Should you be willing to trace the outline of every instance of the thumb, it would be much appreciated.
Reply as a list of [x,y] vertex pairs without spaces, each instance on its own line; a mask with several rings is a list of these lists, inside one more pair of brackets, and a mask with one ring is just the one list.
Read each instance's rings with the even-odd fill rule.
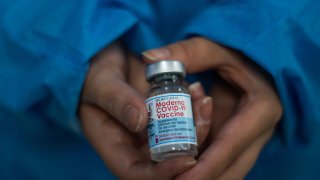
[[211,41],[201,37],[197,37],[171,44],[167,46],[149,50],[142,53],[144,60],[148,63],[152,63],[156,61],[163,60],[178,60],[185,64],[186,69],[189,73],[193,73],[210,69],[214,66],[218,66],[221,62],[223,58],[224,53],[224,49],[220,46],[216,44]]
[[147,124],[147,110],[146,110],[143,97],[129,85],[125,82],[116,78],[108,79],[108,83],[111,86],[105,86],[105,88],[102,88],[100,92],[97,97],[105,97],[103,98],[97,98],[95,101],[101,108],[105,110],[118,120],[122,124],[134,132],[140,132]]
[[90,75],[86,81],[83,93],[82,100],[85,102],[93,104],[99,107],[104,110],[113,117],[120,123],[126,127],[130,130],[134,132],[140,132],[146,127],[148,119],[147,116],[147,110],[145,106],[144,99],[139,93],[120,77],[109,71],[102,75],[94,76],[93,75],[93,79]]
[[90,67],[84,86],[82,96],[82,101],[93,104],[104,110],[115,119],[130,130],[134,132],[140,132],[147,126],[147,112],[144,101],[144,98],[132,87],[125,80],[127,64],[125,55],[121,47],[115,44],[104,49],[93,58]]

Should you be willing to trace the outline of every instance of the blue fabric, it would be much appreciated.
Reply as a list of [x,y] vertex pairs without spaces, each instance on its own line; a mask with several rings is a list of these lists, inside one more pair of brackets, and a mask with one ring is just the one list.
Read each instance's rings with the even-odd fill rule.
[[93,55],[116,39],[122,37],[129,48],[137,53],[147,49],[161,46],[190,36],[201,35],[222,44],[241,51],[266,70],[273,76],[280,98],[284,106],[284,116],[272,140],[267,144],[255,166],[246,179],[315,179],[319,177],[317,165],[320,160],[320,94],[320,81],[317,73],[320,68],[320,1],[312,0],[281,1],[271,0],[217,0],[213,1],[203,0],[192,1],[178,0],[137,1],[127,0],[89,0],[77,1],[49,0],[45,1],[35,0],[1,0],[0,6],[0,179],[115,179],[107,169],[80,132],[76,111],[83,82],[89,66],[89,60]]

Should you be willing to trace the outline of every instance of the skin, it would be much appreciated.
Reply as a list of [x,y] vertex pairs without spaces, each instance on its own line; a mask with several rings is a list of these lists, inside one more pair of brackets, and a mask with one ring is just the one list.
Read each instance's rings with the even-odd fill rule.
[[188,72],[193,73],[209,70],[214,70],[221,78],[215,85],[211,93],[213,98],[214,106],[210,134],[207,139],[203,152],[199,155],[198,160],[194,167],[176,177],[177,180],[196,179],[243,179],[253,166],[261,150],[271,136],[282,114],[282,107],[269,75],[241,54],[231,49],[224,47],[202,37],[196,37],[183,41],[179,42],[160,48],[147,51],[143,53],[145,61],[149,63],[156,61],[167,59],[176,59],[182,61],[185,65]]
[[[254,164],[261,150],[270,137],[282,114],[282,107],[268,75],[262,70],[250,62],[246,57],[235,51],[203,38],[197,37],[161,48],[148,51],[143,54],[147,63],[164,59],[178,59],[185,63],[188,73],[200,72],[206,70],[213,70],[218,73],[221,78],[216,81],[209,98],[205,96],[200,84],[196,83],[190,86],[197,130],[197,134],[200,144],[200,153],[196,161],[189,157],[182,157],[154,164],[150,159],[147,146],[145,129],[147,122],[143,101],[146,90],[143,73],[145,65],[136,60],[133,56],[126,57],[124,52],[116,44],[106,48],[93,59],[84,87],[79,112],[84,133],[111,171],[121,179],[243,179]],[[130,114],[132,107],[138,109],[139,113]],[[197,59],[196,64],[193,59]]]
[[[89,71],[84,86],[79,107],[79,114],[83,131],[89,141],[101,157],[110,170],[121,179],[172,179],[195,165],[197,161],[191,157],[181,157],[168,160],[158,163],[151,161],[147,143],[147,138],[146,127],[148,119],[144,102],[147,85],[141,73],[145,66],[132,56],[126,56],[120,45],[115,43],[101,51],[99,54],[92,59]],[[197,131],[198,140],[201,147],[209,133],[212,113],[212,98],[205,96],[201,86],[197,85],[190,87]]]

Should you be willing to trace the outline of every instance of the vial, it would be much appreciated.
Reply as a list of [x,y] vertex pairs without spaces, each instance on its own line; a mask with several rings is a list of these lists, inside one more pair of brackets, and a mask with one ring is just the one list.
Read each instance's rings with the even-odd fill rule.
[[145,102],[147,107],[149,120],[148,125],[148,139],[151,156],[151,159],[155,161],[160,161],[179,156],[190,156],[194,157],[198,154],[196,132],[193,117],[190,94],[188,89],[184,84],[185,70],[184,66],[181,62],[173,60],[163,60],[149,65],[146,70],[146,77],[151,86],[147,98]]

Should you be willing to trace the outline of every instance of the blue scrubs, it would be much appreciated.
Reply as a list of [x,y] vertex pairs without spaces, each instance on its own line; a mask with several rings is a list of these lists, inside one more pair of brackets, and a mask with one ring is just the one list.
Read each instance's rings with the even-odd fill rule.
[[68,0],[1,0],[0,6],[0,179],[116,179],[107,169],[92,148],[81,134],[76,111],[82,86],[89,66],[89,59],[103,48],[119,37],[123,38],[129,48],[138,53],[150,48],[162,46],[191,36],[200,35],[240,51],[249,57],[272,75],[279,95],[284,107],[284,116],[273,138],[266,146],[247,179],[316,179],[320,177],[318,165],[320,160],[320,81],[319,77],[320,63],[320,0],[281,0],[240,0],[196,0],[192,1],[176,0],[133,1],[129,0]]

